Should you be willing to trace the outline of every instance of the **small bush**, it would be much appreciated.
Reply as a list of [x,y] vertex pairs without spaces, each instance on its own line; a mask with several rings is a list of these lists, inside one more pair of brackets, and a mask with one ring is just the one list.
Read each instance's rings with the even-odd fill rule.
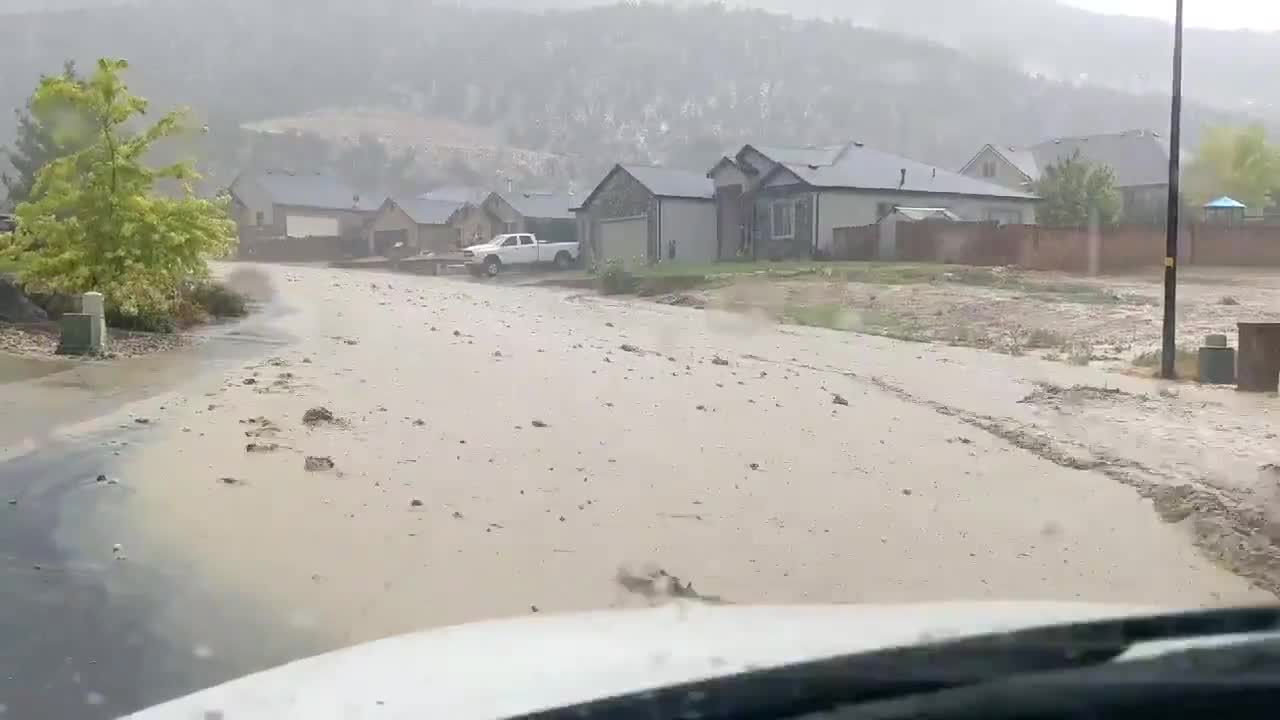
[[172,333],[177,329],[178,324],[176,316],[152,311],[143,311],[135,313],[124,313],[117,307],[108,307],[106,311],[106,323],[110,327],[128,331],[160,333]]
[[245,317],[248,313],[248,305],[246,297],[242,294],[220,283],[209,281],[205,281],[194,286],[185,299],[189,299],[191,304],[203,310],[210,316],[216,318]]
[[629,271],[621,259],[611,259],[605,263],[604,268],[600,274],[600,287],[603,294],[610,295],[634,292],[637,285],[636,276]]
[[1059,333],[1055,331],[1042,328],[1035,328],[1028,335],[1025,342],[1025,346],[1032,349],[1040,349],[1060,347],[1066,344],[1066,338]]

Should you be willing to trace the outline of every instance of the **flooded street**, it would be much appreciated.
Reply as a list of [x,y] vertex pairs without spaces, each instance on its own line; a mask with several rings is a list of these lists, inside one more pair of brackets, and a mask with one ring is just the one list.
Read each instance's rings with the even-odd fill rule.
[[[94,558],[108,594],[139,593],[138,577],[165,591],[146,594],[148,630],[211,668],[144,696],[155,702],[176,686],[214,682],[296,656],[417,629],[498,617],[647,604],[674,593],[738,603],[908,602],[970,599],[1096,601],[1183,607],[1273,601],[1265,577],[1241,578],[1210,557],[1202,532],[1159,512],[1167,499],[1140,482],[1078,458],[1091,449],[1067,403],[1021,402],[1045,383],[1097,383],[1101,371],[855,334],[772,325],[717,312],[608,300],[566,292],[451,279],[263,266],[291,313],[271,320],[292,339],[196,373],[173,390],[125,405],[97,424],[114,432],[92,437],[109,462],[110,502],[94,505],[92,523],[61,523],[62,546]],[[1153,390],[1151,381],[1115,376],[1124,388]],[[1124,441],[1123,428],[1107,433],[1113,452]]]

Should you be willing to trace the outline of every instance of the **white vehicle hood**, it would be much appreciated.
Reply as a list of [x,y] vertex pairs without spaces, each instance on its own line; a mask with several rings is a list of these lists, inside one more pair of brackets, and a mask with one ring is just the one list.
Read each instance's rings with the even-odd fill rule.
[[429,630],[377,641],[295,662],[218,686],[132,715],[133,720],[199,720],[220,715],[229,720],[303,718],[310,720],[342,719],[501,718],[749,670],[895,646],[1058,623],[1083,621],[1159,612],[1152,608],[1064,603],[954,603],[893,605],[765,606],[713,606],[696,603],[679,603],[651,609],[560,615],[539,615]]
[[481,252],[485,252],[497,250],[500,246],[492,244],[480,244],[465,247],[464,251]]

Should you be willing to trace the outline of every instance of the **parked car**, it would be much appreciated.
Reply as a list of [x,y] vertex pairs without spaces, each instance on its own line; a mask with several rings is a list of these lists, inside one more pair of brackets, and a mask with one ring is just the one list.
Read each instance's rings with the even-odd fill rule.
[[0,233],[13,233],[16,229],[16,220],[13,215],[0,213]]
[[540,264],[553,264],[560,269],[569,269],[578,258],[579,248],[577,242],[543,242],[531,233],[498,234],[490,242],[464,248],[463,254],[470,271],[477,275],[482,273],[492,277],[498,275],[505,267]]

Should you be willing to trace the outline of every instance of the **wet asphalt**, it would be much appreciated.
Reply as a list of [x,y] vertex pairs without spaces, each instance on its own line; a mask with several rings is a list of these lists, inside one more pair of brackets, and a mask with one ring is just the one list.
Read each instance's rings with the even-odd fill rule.
[[[144,566],[113,550],[112,538],[127,535],[118,523],[129,497],[128,479],[115,477],[116,458],[109,444],[128,431],[115,428],[62,441],[54,432],[58,427],[108,413],[127,403],[177,389],[200,375],[271,351],[288,340],[273,328],[285,309],[270,305],[244,324],[220,329],[196,351],[184,350],[158,361],[152,358],[118,363],[118,378],[108,366],[60,368],[49,374],[26,372],[19,376],[0,377],[0,396],[8,396],[0,448],[21,436],[31,449],[0,461],[0,720],[39,718],[113,718],[314,652],[315,647],[300,630],[279,627],[237,602],[233,588],[208,588],[180,567]],[[83,402],[50,410],[38,401],[43,391],[35,383],[84,390]],[[218,653],[205,649],[208,638],[218,638]],[[145,444],[145,435],[130,440]]]

